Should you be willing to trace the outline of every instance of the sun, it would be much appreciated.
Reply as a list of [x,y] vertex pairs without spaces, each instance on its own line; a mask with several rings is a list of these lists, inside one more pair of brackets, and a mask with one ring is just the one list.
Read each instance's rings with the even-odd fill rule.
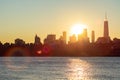
[[74,35],[82,34],[83,31],[86,27],[86,25],[82,24],[74,24],[71,29],[71,34],[76,34]]

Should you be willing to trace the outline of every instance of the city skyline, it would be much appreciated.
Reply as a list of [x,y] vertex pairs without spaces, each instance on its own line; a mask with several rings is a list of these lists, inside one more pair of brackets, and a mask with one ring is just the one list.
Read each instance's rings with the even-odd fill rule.
[[89,39],[91,36],[91,31],[94,30],[95,32],[95,41],[98,37],[102,37],[103,35],[103,30],[104,22],[105,12],[107,12],[109,24],[109,34],[112,39],[115,37],[120,38],[119,30],[120,22],[119,24],[120,14],[119,8],[120,10],[120,4],[119,6],[120,1],[118,0],[101,0],[103,1],[97,0],[90,1],[86,0],[74,0],[76,1],[68,0],[62,0],[58,1],[54,0],[51,1],[47,0],[46,1],[42,0],[36,0],[34,1],[30,0],[22,1],[24,0],[19,1],[11,0],[12,1],[6,0],[0,0],[0,12],[1,10],[0,17],[0,28],[1,26],[0,33],[0,40],[2,43],[9,42],[14,42],[14,39],[19,38],[26,40],[24,41],[27,42],[33,42],[35,34],[38,34],[42,40],[41,40],[43,43],[43,38],[44,40],[48,33],[52,34],[56,34],[58,39],[61,34],[63,34],[61,32],[65,31],[67,32],[67,36],[71,36],[70,32],[71,26],[77,23],[79,24],[83,24],[87,25],[88,35]]

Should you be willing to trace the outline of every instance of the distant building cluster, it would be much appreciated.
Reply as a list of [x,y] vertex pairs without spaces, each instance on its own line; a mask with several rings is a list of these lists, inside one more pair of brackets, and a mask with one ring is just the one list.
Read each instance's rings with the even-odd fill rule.
[[70,36],[68,42],[67,41],[67,32],[64,31],[58,40],[57,38],[56,40],[56,35],[54,34],[48,34],[46,38],[44,39],[44,43],[41,43],[41,41],[40,37],[36,34],[35,36],[34,43],[27,43],[26,45],[25,41],[19,38],[15,39],[15,40],[14,44],[7,43],[3,44],[0,41],[0,56],[120,56],[120,39],[116,38],[115,37],[112,41],[110,38],[109,34],[109,30],[108,21],[106,17],[104,21],[104,26],[103,37],[99,37],[95,42],[95,31],[91,31],[91,43],[90,41],[87,33],[87,29],[84,29],[83,33],[82,34],[78,34],[77,36],[73,34],[74,35]]

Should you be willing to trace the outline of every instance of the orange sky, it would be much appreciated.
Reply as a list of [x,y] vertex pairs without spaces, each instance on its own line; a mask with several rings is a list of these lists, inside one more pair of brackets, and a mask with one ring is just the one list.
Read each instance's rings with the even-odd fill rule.
[[0,41],[4,43],[7,42],[14,42],[14,39],[19,38],[20,38],[26,41],[27,42],[34,42],[34,38],[35,34],[39,34],[37,35],[40,36],[41,40],[45,40],[44,39],[47,35],[48,34],[56,34],[58,39],[59,38],[60,34],[61,36],[63,31],[67,31],[69,37],[70,35],[70,30],[72,26],[73,25],[77,23],[88,25],[88,35],[90,38],[91,34],[91,30],[95,30],[96,40],[99,36],[103,36],[103,23],[105,15],[105,12],[107,12],[109,24],[110,33],[110,37],[112,38],[116,37],[120,38],[120,32],[119,34],[120,28],[120,4],[119,6],[120,0],[33,0],[35,1],[31,0],[0,0],[0,29]]

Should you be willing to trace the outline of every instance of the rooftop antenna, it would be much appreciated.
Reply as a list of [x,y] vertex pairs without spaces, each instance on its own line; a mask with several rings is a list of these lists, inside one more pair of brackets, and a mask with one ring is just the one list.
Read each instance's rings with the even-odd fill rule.
[[107,20],[107,12],[105,12],[105,20]]

